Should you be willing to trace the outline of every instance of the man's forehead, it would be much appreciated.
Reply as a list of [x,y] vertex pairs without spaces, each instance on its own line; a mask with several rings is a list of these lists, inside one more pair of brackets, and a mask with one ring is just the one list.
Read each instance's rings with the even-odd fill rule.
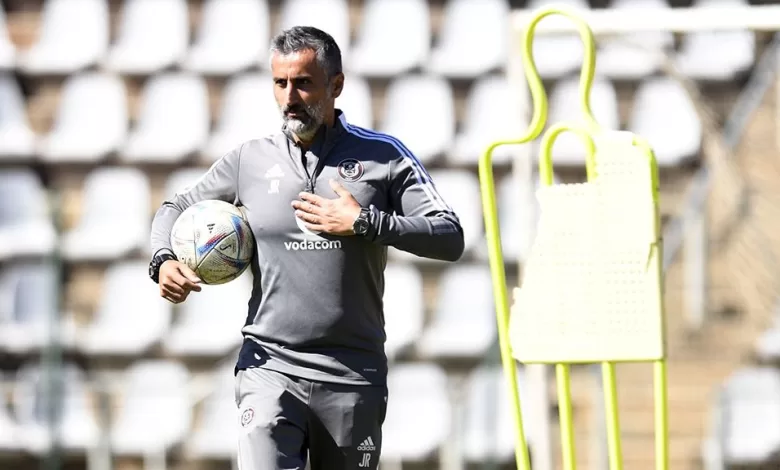
[[272,68],[286,69],[284,71],[298,70],[312,73],[319,70],[320,68],[315,52],[309,49],[305,49],[300,51],[295,51],[288,54],[283,54],[279,52],[274,52],[272,56]]

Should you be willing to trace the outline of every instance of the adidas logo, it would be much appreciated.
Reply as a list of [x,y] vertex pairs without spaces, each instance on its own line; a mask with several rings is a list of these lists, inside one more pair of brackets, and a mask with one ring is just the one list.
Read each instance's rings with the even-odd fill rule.
[[268,170],[265,174],[265,178],[269,179],[280,178],[284,177],[284,173],[279,164],[276,164]]
[[370,436],[362,442],[357,448],[358,451],[362,451],[367,452],[374,451],[377,449],[376,448],[371,437]]

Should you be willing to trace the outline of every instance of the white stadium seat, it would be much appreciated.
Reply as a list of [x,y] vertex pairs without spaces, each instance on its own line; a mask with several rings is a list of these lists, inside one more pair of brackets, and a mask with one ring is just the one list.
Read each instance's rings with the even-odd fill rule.
[[[99,430],[96,417],[93,411],[85,376],[82,370],[67,361],[59,371],[62,389],[54,400],[58,403],[57,412],[61,421],[58,436],[59,443],[66,452],[84,452],[96,447],[99,437]],[[20,427],[20,441],[27,451],[36,454],[42,454],[50,451],[53,441],[51,419],[47,413],[47,372],[37,363],[28,363],[22,367],[17,374],[14,392],[15,415]]]
[[16,45],[10,40],[9,32],[8,32],[5,8],[1,3],[0,6],[0,70],[6,71],[13,69],[16,63],[17,55]]
[[183,69],[210,75],[230,75],[260,64],[264,65],[267,58],[270,35],[270,18],[267,0],[208,0],[203,5],[202,18],[196,39],[182,64]]
[[406,263],[389,262],[385,271],[385,289],[383,298],[386,339],[385,350],[388,359],[393,360],[416,342],[422,333],[424,318],[423,280],[420,272],[414,265]]
[[120,73],[136,75],[152,74],[180,62],[186,55],[189,42],[189,23],[187,0],[124,0],[119,23],[117,40],[111,47],[104,61],[104,66],[109,70]]
[[344,112],[348,123],[364,128],[373,129],[373,107],[370,86],[366,79],[358,75],[351,75],[346,78],[344,87],[341,94],[336,100],[335,105]]
[[28,262],[10,265],[3,273],[5,287],[9,302],[7,313],[0,311],[0,346],[7,352],[15,354],[26,354],[38,351],[48,345],[50,340],[55,338],[61,347],[67,348],[72,345],[75,332],[75,323],[72,318],[61,318],[59,310],[59,301],[60,293],[59,276],[53,264],[42,262]]
[[[539,35],[533,39],[533,58],[540,75],[543,79],[550,80],[561,78],[580,69],[582,65],[583,53],[583,46],[579,35],[575,33],[563,33],[551,35]],[[563,6],[578,11],[590,9],[588,3],[584,0],[529,0],[525,10],[532,11],[551,6]],[[552,16],[542,20],[545,24],[558,22],[570,25],[570,20],[561,16]]]
[[398,139],[423,163],[428,163],[444,153],[448,149],[455,134],[455,115],[452,86],[445,78],[431,75],[404,75],[392,80],[386,92],[384,113],[381,119],[380,131]]
[[[464,442],[463,455],[468,463],[495,462],[508,462],[513,460],[515,449],[515,431],[510,397],[503,372],[500,366],[480,366],[471,373],[466,384],[466,395],[463,412],[463,428],[460,442]],[[524,391],[524,376],[522,367],[518,367],[517,376],[520,391],[523,416],[530,417],[530,406],[533,402]],[[527,432],[527,443],[531,448],[533,440],[533,433]]]
[[718,418],[719,428],[711,430],[705,440],[704,447],[716,450],[723,462],[729,469],[732,465],[743,466],[760,466],[775,458],[780,448],[780,375],[776,369],[769,367],[753,366],[739,369],[728,378],[722,388],[722,395],[717,402],[713,411]]
[[49,204],[45,190],[38,176],[30,169],[11,169],[0,171],[0,261],[6,261],[14,258],[29,257],[39,257],[51,254],[55,248],[57,235],[51,217]]
[[[486,148],[495,140],[517,139],[524,131],[529,111],[528,97],[523,93],[516,97],[506,76],[497,74],[492,74],[479,77],[469,91],[466,101],[465,121],[462,129],[456,136],[447,157],[449,163],[456,165],[476,165]],[[528,146],[501,146],[493,152],[493,165],[505,165],[510,163],[510,158],[516,155],[523,156],[528,153]]]
[[62,237],[62,255],[65,259],[75,261],[103,261],[116,259],[128,256],[139,250],[145,250],[149,243],[149,231],[151,220],[150,184],[147,175],[138,169],[130,168],[101,166],[90,172],[86,177],[81,191],[83,204],[80,217],[74,227],[64,233]]
[[349,8],[347,0],[283,0],[281,5],[278,31],[295,26],[312,26],[324,31],[333,37],[342,52],[342,59],[346,60],[349,54],[350,44],[350,31]]
[[212,286],[204,285],[201,292],[192,293],[186,302],[180,305],[177,320],[163,340],[163,347],[170,355],[191,357],[206,356],[222,357],[241,345],[243,338],[241,330],[247,318],[249,300],[252,288],[251,276],[246,273],[236,279],[223,285]]
[[50,74],[70,74],[98,63],[106,54],[109,44],[109,9],[107,0],[46,0],[43,4],[41,29],[37,41],[19,57],[19,66],[24,73],[37,75]]
[[123,160],[129,162],[147,162],[170,163],[178,162],[200,150],[207,141],[210,125],[209,95],[205,81],[201,76],[188,73],[169,72],[151,77],[145,86],[142,93],[138,122],[132,130],[120,155]]
[[452,421],[447,379],[443,369],[433,364],[422,362],[395,365],[390,368],[388,376],[388,404],[386,420],[383,426],[382,461],[391,462],[419,462],[431,457],[447,438],[450,432],[450,425]]
[[0,76],[0,161],[11,159],[27,159],[33,156],[35,149],[35,135],[30,127],[27,115],[25,100],[21,88],[12,74],[3,72]]
[[[535,235],[535,230],[540,214],[537,192],[541,185],[538,174],[533,174],[534,184],[528,187],[524,184],[520,184],[515,175],[509,174],[498,181],[497,192],[497,206],[501,235],[502,251],[506,263],[524,262],[530,253],[530,247]],[[488,261],[488,248],[486,243],[480,243],[477,248],[476,253],[479,260]],[[555,176],[553,182],[558,182]]]
[[229,80],[224,88],[221,109],[216,127],[208,141],[203,152],[206,160],[211,163],[244,142],[253,139],[261,138],[281,129],[283,121],[273,94],[273,81],[270,74],[253,72],[236,75]]
[[655,154],[659,166],[675,166],[697,156],[701,148],[702,132],[702,125],[692,101],[682,85],[670,78],[660,77],[643,80],[634,96],[634,102],[628,125],[629,130],[647,139]]
[[168,332],[171,319],[171,304],[160,297],[158,287],[148,279],[148,262],[140,261],[116,262],[107,268],[103,280],[103,284],[96,310],[93,314],[92,321],[78,332],[78,345],[82,352],[93,355],[122,356],[135,356],[142,353],[162,339]]
[[65,81],[51,131],[38,142],[39,150],[42,160],[49,162],[97,162],[118,150],[124,142],[128,131],[128,112],[126,90],[122,79],[115,75],[95,72],[70,75]]
[[[424,63],[429,54],[431,30],[428,0],[367,0],[363,8],[363,14],[354,46],[351,50],[348,63],[344,66],[354,73],[370,77],[390,77],[408,72]],[[397,33],[403,30],[403,34]]]
[[431,52],[431,56],[426,68],[430,72],[456,78],[473,78],[504,66],[508,56],[509,36],[509,17],[510,8],[507,0],[448,0],[444,9],[444,17],[438,44]]
[[125,382],[121,399],[122,403],[111,430],[111,439],[112,451],[117,455],[145,455],[163,452],[172,446],[183,442],[189,432],[192,421],[192,414],[188,388],[189,374],[186,367],[180,363],[166,360],[143,360],[133,364],[125,373]]
[[190,186],[194,183],[207,172],[208,168],[202,167],[188,167],[175,170],[169,174],[166,179],[162,195],[164,199],[172,198],[176,193]]
[[439,277],[438,292],[431,322],[426,328],[418,344],[418,350],[423,357],[436,360],[449,359],[480,359],[493,343],[496,335],[496,325],[492,292],[492,280],[488,266],[482,262],[478,264],[462,264],[446,269]]
[[[754,64],[756,52],[755,34],[750,29],[736,29],[734,30],[704,31],[690,32],[683,35],[679,52],[676,58],[676,66],[683,75],[696,80],[729,81],[747,73]],[[749,6],[749,2],[742,0],[708,0],[694,2],[694,6],[698,8],[716,8],[720,6]]]
[[[550,95],[549,124],[564,122],[582,122],[582,114],[579,96],[579,76],[574,76],[557,81]],[[592,85],[590,97],[590,106],[594,117],[603,128],[615,130],[620,128],[617,93],[613,84],[609,80],[602,78],[595,78]],[[553,144],[552,153],[553,165],[585,167],[585,143],[575,133],[567,132],[558,135]]]
[[230,460],[235,457],[239,435],[239,418],[235,395],[235,379],[233,373],[233,367],[222,367],[216,371],[212,384],[215,389],[201,404],[201,414],[195,428],[190,434],[186,446],[188,455],[200,459]]
[[[10,412],[8,400],[5,393],[0,393],[0,452],[18,452],[22,447],[20,436],[20,432],[18,424]],[[6,381],[6,377],[0,376],[0,380]]]
[[[599,73],[612,79],[621,80],[638,80],[657,72],[660,68],[664,59],[663,54],[670,53],[674,45],[674,38],[671,31],[652,31],[628,34],[604,40],[598,52],[597,60]],[[665,0],[614,0],[610,6],[611,9],[630,10],[634,15],[651,14],[653,10],[671,8]]]

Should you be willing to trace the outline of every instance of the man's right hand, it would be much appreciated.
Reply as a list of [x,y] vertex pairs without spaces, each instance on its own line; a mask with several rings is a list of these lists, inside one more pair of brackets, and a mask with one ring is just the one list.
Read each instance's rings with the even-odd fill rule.
[[186,265],[176,260],[167,260],[160,266],[159,275],[159,280],[160,296],[175,304],[183,302],[187,297],[191,291],[200,292],[202,287],[199,284],[201,281],[195,273]]

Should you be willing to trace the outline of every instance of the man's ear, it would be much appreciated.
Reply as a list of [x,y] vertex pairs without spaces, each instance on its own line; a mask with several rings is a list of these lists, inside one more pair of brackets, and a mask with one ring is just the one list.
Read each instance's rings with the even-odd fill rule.
[[344,85],[344,78],[345,78],[343,73],[339,73],[334,77],[331,82],[332,90],[332,96],[334,99],[339,97],[342,92]]

